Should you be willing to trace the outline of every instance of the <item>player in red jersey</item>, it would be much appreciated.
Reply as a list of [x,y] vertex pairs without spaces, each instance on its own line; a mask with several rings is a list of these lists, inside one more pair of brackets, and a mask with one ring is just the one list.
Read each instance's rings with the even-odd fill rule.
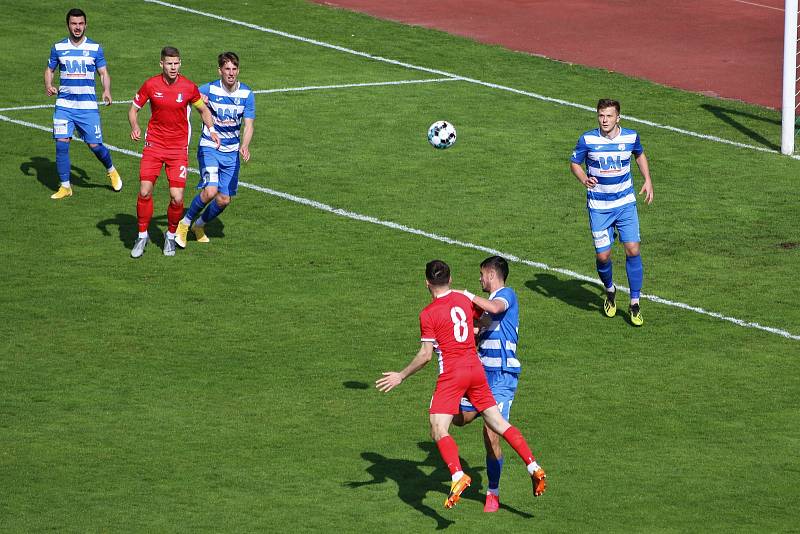
[[517,428],[509,424],[502,416],[491,393],[482,364],[477,354],[472,327],[472,303],[468,297],[451,289],[450,267],[442,260],[433,260],[426,265],[426,285],[434,300],[420,313],[421,349],[406,368],[399,372],[384,372],[376,382],[376,387],[383,392],[388,392],[427,364],[431,359],[435,349],[439,355],[439,374],[429,411],[431,434],[452,476],[451,490],[444,504],[446,508],[452,508],[458,501],[462,492],[471,484],[471,478],[462,471],[456,443],[449,434],[449,427],[455,414],[459,414],[459,405],[462,397],[467,397],[484,419],[486,425],[506,440],[522,458],[532,479],[534,496],[540,496],[546,489],[546,477],[544,471],[537,463],[525,439]]
[[212,114],[202,100],[197,86],[179,73],[181,63],[180,52],[175,47],[164,47],[161,52],[162,73],[147,79],[136,94],[128,114],[131,130],[131,139],[138,141],[142,137],[138,121],[138,112],[149,100],[151,109],[151,115],[145,136],[145,144],[140,165],[140,190],[137,202],[138,235],[131,253],[133,259],[141,256],[149,239],[147,231],[152,217],[153,209],[152,190],[161,170],[164,166],[169,184],[170,201],[167,212],[168,226],[163,252],[167,256],[173,256],[176,250],[175,231],[184,211],[183,198],[188,169],[188,148],[191,132],[189,120],[189,105],[193,105],[201,114],[203,122],[210,131],[212,139],[219,148],[220,141],[214,128]]

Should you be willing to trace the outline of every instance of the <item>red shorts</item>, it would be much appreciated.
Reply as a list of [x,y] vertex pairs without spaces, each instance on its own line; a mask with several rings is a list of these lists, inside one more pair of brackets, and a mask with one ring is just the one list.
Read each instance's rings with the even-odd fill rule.
[[188,169],[188,149],[165,149],[146,145],[143,151],[143,156],[140,163],[140,181],[147,181],[155,183],[161,171],[162,167],[165,167],[167,177],[170,187],[176,187],[181,188],[185,187]]
[[467,397],[479,413],[497,404],[488,385],[485,372],[483,366],[479,364],[456,368],[439,375],[429,410],[429,414],[458,414],[461,397]]

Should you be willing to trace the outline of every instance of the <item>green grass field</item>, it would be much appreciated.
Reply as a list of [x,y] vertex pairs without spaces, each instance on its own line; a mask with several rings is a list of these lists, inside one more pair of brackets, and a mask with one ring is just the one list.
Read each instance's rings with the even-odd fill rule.
[[[101,166],[81,143],[72,143],[74,197],[58,203],[47,198],[58,187],[53,146],[50,109],[4,110],[53,103],[43,92],[42,73],[52,43],[65,37],[65,3],[3,4],[10,21],[0,41],[15,59],[0,89],[1,175],[6,186],[0,240],[3,292],[0,368],[0,532],[420,532],[434,529],[557,532],[796,531],[800,515],[800,383],[800,318],[797,160],[633,122],[649,155],[656,195],[652,206],[640,206],[646,294],[743,321],[745,326],[670,304],[643,300],[644,328],[634,329],[623,312],[612,320],[601,317],[601,288],[578,277],[530,265],[531,261],[595,278],[582,189],[567,167],[578,134],[596,125],[592,112],[464,80],[264,93],[257,95],[256,133],[236,201],[208,230],[211,239],[165,259],[159,250],[166,227],[167,185],[157,184],[151,246],[138,262],[128,257],[136,232],[137,157],[115,151],[113,158],[126,183],[122,193],[112,193]],[[423,283],[425,262],[438,257],[452,264],[455,286],[478,290],[478,264],[488,253],[465,244],[499,250],[530,263],[512,262],[510,281],[521,302],[520,355],[525,365],[511,419],[526,435],[551,481],[547,494],[534,501],[523,465],[508,447],[499,514],[482,514],[486,465],[479,425],[452,430],[473,484],[455,510],[443,510],[449,475],[428,435],[427,408],[435,378],[434,364],[385,396],[372,387],[380,372],[403,368],[418,349],[418,312],[430,300]],[[779,145],[779,114],[773,110],[691,94],[606,72],[534,57],[424,29],[393,24],[296,0],[270,2],[174,0],[183,6],[388,59],[587,106],[608,95],[621,99],[624,115],[771,150]],[[144,79],[159,72],[158,52],[167,43],[181,48],[184,74],[199,84],[216,77],[216,54],[230,48],[242,57],[241,79],[257,90],[438,79],[443,76],[144,1],[90,1],[87,35],[104,44],[116,101],[130,100]],[[138,153],[142,147],[128,137],[127,103],[101,109],[106,144]],[[452,149],[436,152],[424,139],[429,123],[446,118],[457,126],[460,139]],[[276,191],[396,225],[372,224],[277,196],[249,186]],[[616,281],[626,286],[623,261],[615,262]],[[454,244],[410,232],[410,228],[464,243]]]

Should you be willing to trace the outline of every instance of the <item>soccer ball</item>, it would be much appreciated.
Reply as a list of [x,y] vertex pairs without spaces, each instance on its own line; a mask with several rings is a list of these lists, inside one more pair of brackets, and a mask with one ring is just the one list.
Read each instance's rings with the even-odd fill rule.
[[455,142],[457,137],[455,127],[450,123],[446,121],[437,121],[430,126],[428,130],[428,140],[432,146],[438,149],[445,149],[451,147]]

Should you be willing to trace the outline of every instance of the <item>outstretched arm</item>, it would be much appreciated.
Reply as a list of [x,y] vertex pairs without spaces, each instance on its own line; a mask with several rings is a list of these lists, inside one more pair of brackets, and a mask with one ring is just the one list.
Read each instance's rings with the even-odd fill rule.
[[376,380],[376,387],[382,392],[387,392],[397,386],[406,378],[415,373],[423,367],[431,360],[433,352],[433,343],[429,341],[423,341],[419,351],[406,368],[399,372],[386,372],[382,373],[382,377]]

